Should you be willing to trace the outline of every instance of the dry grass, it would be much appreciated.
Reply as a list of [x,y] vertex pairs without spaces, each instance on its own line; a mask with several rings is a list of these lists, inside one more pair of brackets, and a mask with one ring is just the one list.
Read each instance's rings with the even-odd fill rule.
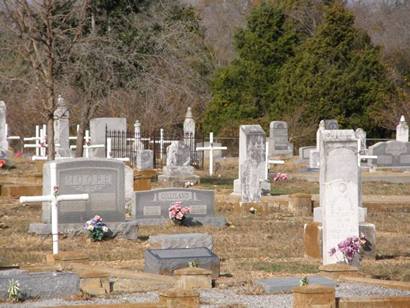
[[[234,212],[221,212],[232,225],[222,229],[207,227],[188,228],[169,224],[161,226],[141,226],[139,233],[140,237],[136,242],[119,239],[101,242],[90,242],[85,235],[73,237],[67,236],[61,239],[61,251],[77,251],[87,254],[97,267],[107,265],[114,267],[131,269],[141,271],[143,267],[143,253],[147,246],[147,239],[151,234],[170,233],[208,232],[214,236],[214,252],[221,258],[221,272],[233,275],[225,275],[218,280],[218,287],[239,287],[244,293],[257,292],[252,282],[256,279],[280,275],[309,274],[317,272],[319,261],[309,261],[303,258],[303,225],[312,219],[296,217],[288,213],[279,212],[261,215],[240,215]],[[41,206],[21,206],[15,200],[0,198],[0,264],[29,264],[45,262],[45,255],[51,251],[51,238],[31,235],[27,233],[29,222],[40,222]],[[368,221],[376,225],[377,233],[377,254],[382,258],[393,258],[375,261],[367,260],[363,263],[363,271],[372,276],[386,279],[410,281],[410,212],[369,212]],[[274,188],[284,193],[297,192],[317,192],[318,184],[295,180],[291,180],[287,182],[275,183]],[[385,193],[385,184],[371,185],[377,194]],[[218,186],[217,194],[228,194],[230,190],[225,190]],[[387,192],[397,192],[387,186]],[[25,174],[32,174],[31,170],[27,169]]]

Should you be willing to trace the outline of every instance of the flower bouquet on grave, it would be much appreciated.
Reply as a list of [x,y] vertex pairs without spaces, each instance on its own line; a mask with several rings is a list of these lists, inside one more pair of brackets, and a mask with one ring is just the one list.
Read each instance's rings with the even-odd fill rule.
[[5,159],[0,159],[0,168],[3,169],[7,170],[14,169],[15,169],[15,167],[13,163],[9,160]]
[[274,173],[272,176],[272,181],[274,182],[283,181],[287,181],[288,179],[288,175],[285,173]]
[[371,250],[371,244],[362,233],[360,238],[356,236],[350,237],[340,242],[337,246],[332,248],[329,252],[329,256],[336,256],[337,259],[343,263],[352,264],[354,259],[356,255],[360,255],[361,249],[367,250]]
[[90,220],[87,221],[84,225],[84,229],[88,231],[89,233],[90,238],[94,241],[100,241],[111,232],[111,231],[103,221],[102,217],[98,215],[95,216],[95,217]]
[[175,224],[182,225],[186,217],[186,213],[187,214],[191,212],[191,209],[187,207],[183,207],[181,202],[179,201],[177,201],[171,205],[169,209],[169,217]]

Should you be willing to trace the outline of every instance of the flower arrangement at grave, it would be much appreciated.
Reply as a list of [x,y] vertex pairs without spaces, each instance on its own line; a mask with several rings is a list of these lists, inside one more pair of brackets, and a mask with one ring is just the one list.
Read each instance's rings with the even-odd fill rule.
[[14,169],[15,167],[10,160],[2,159],[0,159],[0,168],[3,169],[7,170]]
[[272,180],[275,182],[283,181],[287,181],[288,179],[288,175],[285,173],[274,173],[272,176]]
[[191,211],[191,209],[187,207],[182,206],[182,202],[178,201],[177,201],[173,203],[172,203],[169,209],[169,217],[174,223],[178,224],[182,224],[184,221],[186,217],[186,215],[190,213]]
[[371,250],[371,244],[362,233],[359,237],[355,236],[349,237],[339,243],[337,246],[330,249],[329,254],[331,256],[335,256],[342,263],[346,263],[350,265],[352,264],[354,259],[356,255],[360,255],[361,250]]
[[87,221],[84,226],[84,229],[88,231],[90,238],[94,241],[100,241],[110,233],[111,233],[111,231],[108,227],[103,221],[102,217],[98,215],[95,216],[95,217]]

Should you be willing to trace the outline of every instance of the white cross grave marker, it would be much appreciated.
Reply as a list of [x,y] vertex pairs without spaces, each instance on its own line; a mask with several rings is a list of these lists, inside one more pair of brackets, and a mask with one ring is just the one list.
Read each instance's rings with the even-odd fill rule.
[[378,157],[379,156],[371,155],[361,155],[360,153],[361,147],[361,143],[359,138],[358,143],[358,152],[359,150],[358,159],[358,164],[359,168],[361,165],[361,161],[365,159],[377,159]]
[[58,195],[58,187],[56,181],[56,164],[51,162],[50,169],[50,184],[52,191],[50,195],[38,196],[21,196],[19,200],[21,204],[22,203],[43,202],[49,202],[51,203],[52,239],[52,244],[53,254],[58,254],[59,249],[58,242],[58,206],[59,202],[64,201],[86,201],[90,198],[88,194],[80,194],[62,195]]
[[213,132],[210,132],[209,139],[209,145],[208,147],[202,146],[204,147],[197,147],[196,150],[199,151],[209,151],[209,175],[212,176],[213,174],[213,151],[216,150],[227,150],[227,148],[226,146],[222,146],[218,147],[213,145]]

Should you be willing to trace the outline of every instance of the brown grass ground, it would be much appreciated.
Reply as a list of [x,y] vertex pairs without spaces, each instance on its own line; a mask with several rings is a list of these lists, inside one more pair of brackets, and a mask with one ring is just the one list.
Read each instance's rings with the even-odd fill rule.
[[[251,281],[257,278],[281,275],[316,273],[320,262],[303,259],[303,225],[312,219],[298,217],[286,212],[277,212],[261,215],[241,215],[231,212],[220,212],[232,224],[228,227],[220,229],[209,227],[188,228],[169,224],[162,226],[140,226],[139,240],[133,241],[118,239],[100,242],[90,242],[85,235],[73,237],[69,236],[61,238],[60,245],[62,251],[77,251],[87,254],[96,265],[130,269],[143,271],[143,253],[147,246],[147,238],[154,233],[208,232],[214,236],[214,252],[221,258],[221,272],[227,274],[219,280],[219,287],[251,285]],[[389,212],[369,212],[368,221],[375,224],[377,231],[377,253],[380,260],[363,260],[362,271],[369,276],[386,279],[410,281],[410,212]],[[32,222],[40,222],[41,206],[22,206],[15,200],[0,197],[0,264],[16,264],[25,265],[45,262],[45,255],[51,251],[51,238],[31,235],[27,233],[28,225]],[[308,192],[315,188],[310,183],[301,181],[291,181],[287,183],[275,184],[275,188],[285,191]],[[390,184],[387,188],[381,183],[374,192],[378,194],[400,191],[405,192],[406,185]],[[218,194],[229,193],[225,190],[217,189]],[[217,204],[218,208],[223,209],[222,204]],[[31,174],[30,167],[25,172]]]

